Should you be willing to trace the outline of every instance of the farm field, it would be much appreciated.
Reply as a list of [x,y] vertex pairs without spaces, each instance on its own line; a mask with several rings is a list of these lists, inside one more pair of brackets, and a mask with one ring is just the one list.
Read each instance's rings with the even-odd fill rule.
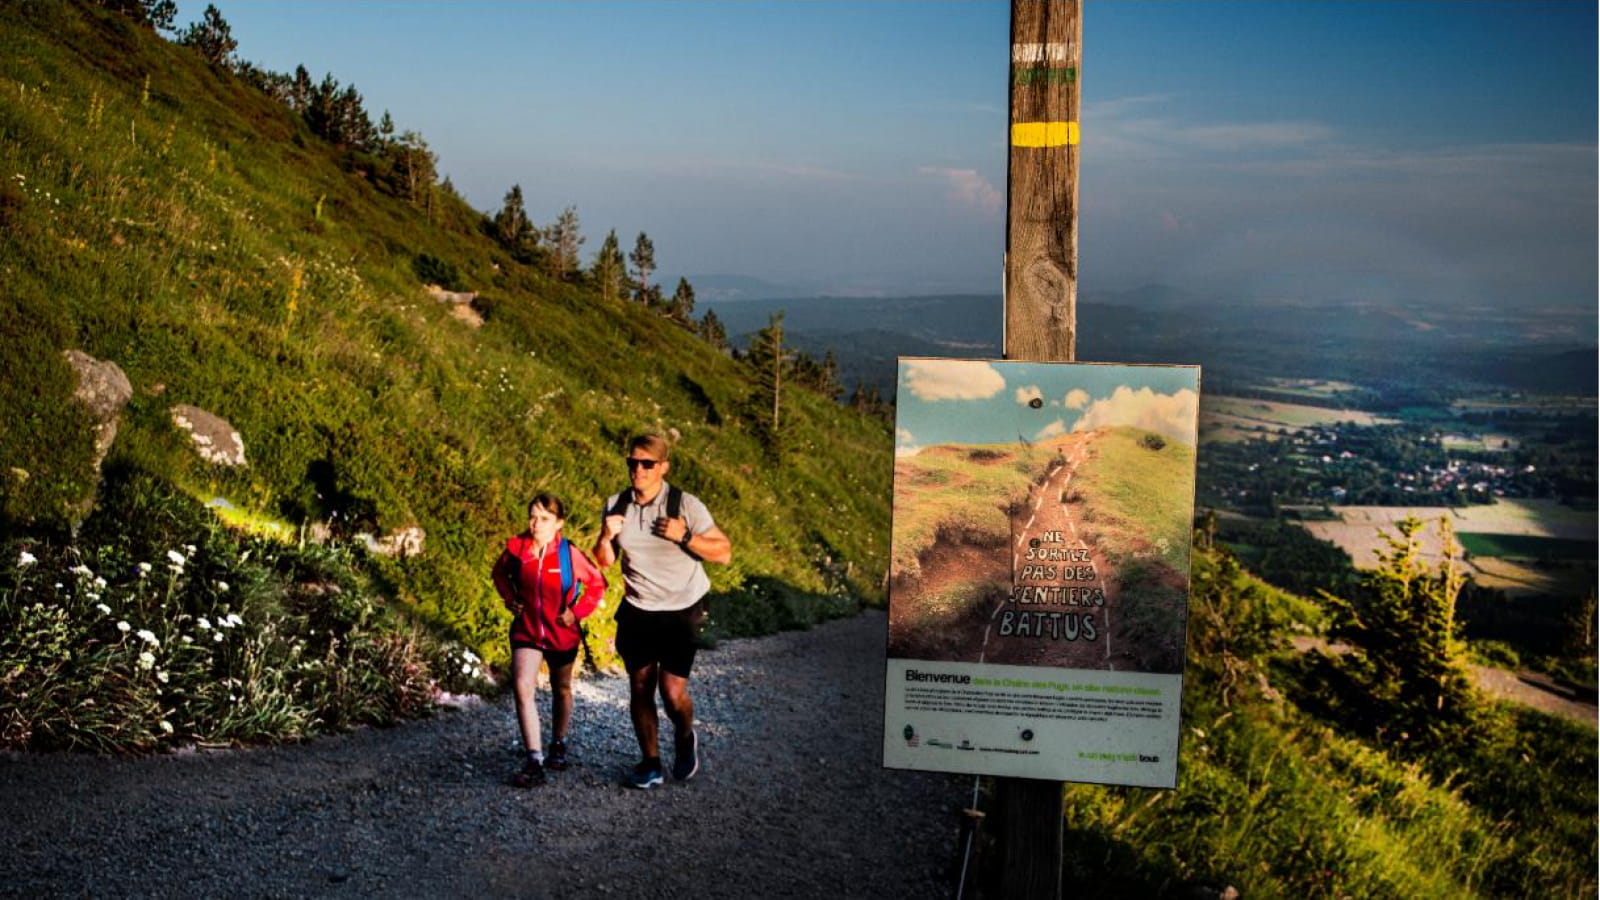
[[1359,386],[1348,382],[1301,378],[1278,378],[1274,377],[1265,379],[1274,391],[1317,398],[1327,398],[1336,396],[1341,393],[1359,390]]
[[1396,420],[1379,417],[1364,411],[1347,409],[1338,410],[1321,407],[1219,395],[1202,395],[1200,407],[1201,443],[1241,441],[1253,437],[1273,438],[1279,428],[1294,430],[1307,427],[1345,422],[1362,425],[1393,424]]
[[1442,438],[1442,445],[1445,450],[1456,450],[1472,452],[1506,452],[1516,449],[1522,445],[1522,441],[1514,435],[1503,433],[1485,433],[1480,435],[1445,434]]
[[[1411,515],[1429,524],[1447,516],[1462,543],[1474,554],[1470,563],[1479,584],[1511,593],[1569,593],[1582,590],[1592,576],[1586,566],[1532,565],[1530,558],[1543,558],[1546,563],[1559,560],[1592,560],[1597,526],[1596,513],[1567,508],[1552,500],[1502,500],[1492,505],[1465,507],[1333,507],[1334,521],[1303,521],[1300,525],[1312,534],[1345,550],[1358,568],[1372,568],[1377,550],[1387,549],[1378,529],[1395,533],[1395,524]],[[1437,563],[1444,556],[1436,528],[1429,527],[1423,534],[1424,555]]]
[[1458,412],[1505,411],[1516,411],[1520,410],[1557,413],[1586,411],[1594,409],[1594,397],[1544,396],[1518,396],[1511,397],[1478,397],[1457,399],[1451,405],[1453,410]]

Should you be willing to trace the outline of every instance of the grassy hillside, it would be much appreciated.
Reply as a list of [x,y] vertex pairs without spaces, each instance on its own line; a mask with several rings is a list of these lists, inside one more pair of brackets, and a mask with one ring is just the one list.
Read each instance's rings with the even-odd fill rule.
[[1279,593],[1244,570],[1225,550],[1195,550],[1179,784],[1175,792],[1069,784],[1065,790],[1067,841],[1063,888],[1082,898],[1188,898],[1231,885],[1247,898],[1585,897],[1596,892],[1596,755],[1593,729],[1526,710],[1485,707],[1474,736],[1425,757],[1403,757],[1392,743],[1364,740],[1306,711],[1313,704],[1286,639],[1299,625],[1305,601]]
[[[501,538],[522,528],[527,498],[550,489],[570,503],[569,537],[592,542],[602,497],[626,485],[620,442],[640,428],[682,433],[672,480],[704,498],[736,545],[734,565],[713,570],[713,589],[732,598],[716,614],[742,628],[772,627],[804,613],[751,616],[738,602],[753,592],[815,612],[878,600],[885,563],[890,441],[887,426],[800,390],[785,395],[786,452],[778,460],[756,440],[744,414],[755,383],[747,369],[658,314],[624,301],[608,302],[580,282],[553,281],[514,260],[486,235],[483,218],[445,186],[428,185],[420,199],[393,197],[366,173],[373,163],[317,139],[297,114],[197,55],[102,9],[49,3],[10,3],[0,8],[0,315],[4,373],[0,410],[0,510],[11,537],[58,535],[76,518],[71,505],[92,486],[91,435],[62,352],[73,347],[122,367],[135,389],[106,467],[147,474],[200,502],[237,509],[235,519],[298,534],[321,522],[344,534],[424,528],[426,549],[410,560],[370,560],[378,585],[433,629],[460,638],[492,659],[501,654],[504,614],[485,575]],[[200,461],[168,414],[179,403],[196,405],[228,420],[243,436],[249,466],[234,470]],[[417,265],[424,256],[454,268],[487,322],[473,329],[425,294]]]

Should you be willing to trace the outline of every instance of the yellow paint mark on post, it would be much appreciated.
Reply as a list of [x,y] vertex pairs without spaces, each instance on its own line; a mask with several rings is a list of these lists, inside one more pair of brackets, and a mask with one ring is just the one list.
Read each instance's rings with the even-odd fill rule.
[[1052,147],[1079,144],[1079,128],[1077,122],[1031,122],[1027,123],[1012,123],[1012,145],[1019,147]]

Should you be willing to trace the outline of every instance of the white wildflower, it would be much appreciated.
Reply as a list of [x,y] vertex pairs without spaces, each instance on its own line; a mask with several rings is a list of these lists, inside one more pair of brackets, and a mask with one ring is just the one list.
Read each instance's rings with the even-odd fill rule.
[[221,632],[213,632],[213,636],[214,642],[222,642],[224,638]]
[[138,657],[139,667],[142,669],[149,669],[153,667],[156,661],[154,654],[149,651],[142,651]]
[[125,633],[131,630],[131,625],[126,620],[122,620],[117,623],[118,630]]
[[167,672],[159,670],[157,670],[155,674],[158,681],[164,684],[169,682],[169,676]]
[[184,555],[179,553],[175,550],[168,550],[166,556],[175,565],[180,567],[184,565],[186,561]]
[[209,630],[213,627],[206,617],[200,617],[197,621],[198,628],[202,630]]
[[155,646],[159,646],[159,640],[150,630],[142,629],[135,633],[137,637],[147,643]]
[[193,638],[188,635],[182,635],[181,637],[183,644],[193,644]]
[[225,619],[223,620],[227,627],[242,625],[244,621],[237,613],[229,613]]
[[161,720],[159,724],[163,732],[170,734],[174,732],[174,728],[170,722],[166,720]]
[[229,584],[224,581],[218,581],[216,587],[219,592],[228,592],[230,588]]
[[94,580],[94,586],[98,589],[104,589],[108,586],[108,582],[102,577],[97,576]]
[[108,605],[102,602],[96,604],[96,608],[103,614],[110,614],[112,610]]
[[153,568],[151,564],[147,562],[140,562],[138,565],[141,577],[149,573]]
[[94,573],[86,565],[80,564],[79,565],[72,567],[69,571],[74,574],[82,576],[92,576]]

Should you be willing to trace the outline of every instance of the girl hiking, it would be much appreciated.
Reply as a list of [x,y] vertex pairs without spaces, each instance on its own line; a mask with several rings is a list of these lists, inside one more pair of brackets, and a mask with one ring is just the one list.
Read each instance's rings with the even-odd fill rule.
[[[513,613],[510,636],[516,709],[526,757],[523,768],[510,781],[516,787],[532,787],[545,783],[546,769],[561,771],[569,765],[566,738],[573,706],[572,677],[581,637],[578,622],[595,609],[606,588],[606,579],[588,556],[560,535],[566,512],[563,502],[552,494],[542,492],[529,503],[527,531],[510,538],[492,570],[494,583],[507,609]],[[541,751],[540,721],[535,701],[540,662],[548,665],[551,696],[551,740],[548,756]]]

